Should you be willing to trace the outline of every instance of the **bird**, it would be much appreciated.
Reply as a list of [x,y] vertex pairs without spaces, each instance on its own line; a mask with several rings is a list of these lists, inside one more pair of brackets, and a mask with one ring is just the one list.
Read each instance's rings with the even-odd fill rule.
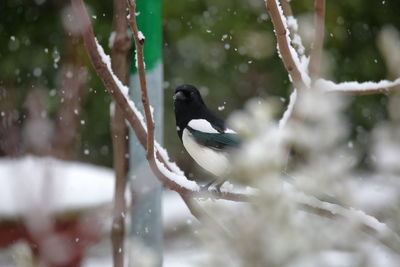
[[177,87],[173,96],[173,100],[176,123],[176,129],[179,137],[185,149],[198,165],[216,177],[204,187],[208,188],[217,181],[216,189],[219,191],[221,186],[226,180],[226,176],[229,171],[230,154],[239,148],[242,142],[238,134],[234,131],[226,127],[226,121],[218,116],[206,106],[199,91],[194,85],[184,84]]

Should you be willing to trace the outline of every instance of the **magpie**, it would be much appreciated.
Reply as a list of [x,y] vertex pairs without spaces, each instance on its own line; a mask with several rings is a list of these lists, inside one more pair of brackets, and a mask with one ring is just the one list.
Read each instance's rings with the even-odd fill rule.
[[241,141],[238,135],[233,130],[226,128],[226,122],[212,111],[207,108],[197,88],[191,85],[186,84],[176,87],[173,98],[177,132],[179,137],[182,142],[185,149],[198,165],[216,177],[216,178],[205,186],[208,187],[216,181],[218,181],[217,190],[219,190],[221,185],[225,182],[229,166],[229,153],[236,149],[241,145]]

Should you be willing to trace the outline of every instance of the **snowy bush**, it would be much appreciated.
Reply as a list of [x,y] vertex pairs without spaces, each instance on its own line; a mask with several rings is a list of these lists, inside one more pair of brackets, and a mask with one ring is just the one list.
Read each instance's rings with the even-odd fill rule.
[[[349,126],[343,114],[348,101],[342,96],[328,95],[318,90],[310,90],[299,93],[293,117],[281,131],[272,116],[276,105],[267,101],[251,101],[243,112],[232,117],[232,125],[246,137],[246,143],[236,157],[232,167],[232,177],[243,184],[251,185],[259,190],[254,202],[231,206],[222,205],[211,209],[212,213],[221,223],[209,222],[204,229],[205,246],[209,252],[209,261],[204,262],[206,266],[397,266],[399,261],[400,243],[397,235],[399,219],[398,160],[400,156],[399,144],[400,132],[396,122],[388,121],[376,126],[371,137],[369,156],[374,158],[375,168],[368,171],[361,167],[359,155],[349,135]],[[292,151],[287,166],[283,166],[289,150]],[[329,213],[315,205],[323,202]],[[395,231],[391,232],[383,223]],[[379,221],[365,214],[375,216]]]

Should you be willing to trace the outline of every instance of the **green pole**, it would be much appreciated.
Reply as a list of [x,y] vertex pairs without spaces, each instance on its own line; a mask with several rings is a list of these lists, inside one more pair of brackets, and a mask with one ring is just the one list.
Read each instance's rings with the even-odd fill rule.
[[[134,243],[139,242],[152,252],[151,254],[155,256],[154,266],[162,266],[162,241],[163,235],[162,228],[161,203],[162,185],[152,173],[146,160],[144,150],[141,146],[135,135],[130,133],[130,166],[133,204],[132,211],[132,227],[131,232]],[[163,136],[163,91],[162,87],[163,75],[162,52],[162,21],[161,0],[137,0],[137,19],[139,30],[145,35],[144,54],[148,92],[150,103],[154,109],[155,133],[156,140],[161,143]],[[130,77],[131,96],[137,107],[143,112],[139,82],[137,71],[135,64],[132,64],[132,71]],[[132,258],[135,262],[141,260]]]

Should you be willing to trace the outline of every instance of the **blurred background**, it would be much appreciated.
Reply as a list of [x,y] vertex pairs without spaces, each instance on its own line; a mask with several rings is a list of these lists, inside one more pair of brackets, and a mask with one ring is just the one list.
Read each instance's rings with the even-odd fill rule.
[[[67,21],[71,19],[70,1],[46,0],[1,0],[0,8],[0,156],[24,154],[28,152],[38,154],[54,154],[60,157],[108,166],[112,164],[109,110],[110,98],[91,67],[80,38]],[[287,74],[276,52],[276,42],[263,0],[240,1],[236,0],[176,0],[163,3],[165,118],[165,145],[173,158],[188,172],[196,171],[191,160],[186,162],[187,157],[176,134],[171,97],[175,87],[183,83],[190,83],[199,87],[208,105],[225,118],[234,110],[241,109],[248,99],[256,97],[277,97],[285,106],[291,89]],[[387,69],[380,47],[380,37],[385,30],[396,31],[400,26],[400,1],[354,1],[327,1],[326,27],[323,77],[337,81],[353,80],[357,81],[391,79],[397,74]],[[367,134],[372,125],[386,117],[385,105],[387,100],[385,94],[353,98],[348,112],[360,150],[366,149]],[[108,42],[112,24],[112,1],[87,1],[98,39],[109,54]],[[292,8],[299,21],[303,41],[308,51],[312,40],[313,0],[297,0],[292,2]],[[41,135],[41,140],[32,140],[32,130]],[[41,121],[41,127],[32,126],[32,120]],[[79,73],[79,79],[71,79],[73,72]],[[65,90],[68,86],[74,90]]]
[[[85,177],[70,173],[76,180],[84,181],[90,172],[94,178],[99,176],[95,168],[81,166],[82,162],[107,167],[112,167],[112,146],[110,132],[110,97],[92,68],[75,24],[69,1],[49,0],[0,0],[0,158],[0,174],[5,168],[10,177],[19,176],[14,173],[18,169],[23,177],[31,177],[32,169],[44,177],[48,175],[47,165],[60,172],[70,168]],[[163,44],[165,105],[164,144],[170,155],[186,173],[188,177],[208,177],[184,151],[176,132],[172,103],[172,97],[175,87],[186,82],[198,86],[209,107],[225,118],[236,110],[243,109],[249,99],[260,97],[265,99],[272,98],[281,104],[281,110],[276,115],[278,119],[286,106],[292,88],[286,71],[276,51],[276,39],[263,0],[176,0],[163,2]],[[400,26],[400,1],[390,0],[371,1],[351,0],[327,1],[325,43],[321,73],[323,78],[339,82],[351,80],[366,81],[392,80],[400,76],[399,30]],[[347,146],[354,149],[360,158],[355,168],[367,173],[373,166],[370,132],[375,126],[388,118],[388,95],[377,95],[349,97],[350,102],[345,111],[351,134]],[[167,239],[182,233],[190,235],[168,245],[168,249],[176,250],[177,254],[169,252],[165,256],[176,266],[186,248],[193,249],[193,255],[199,256],[198,250],[191,245],[198,242],[199,232],[190,230],[194,219],[178,196],[169,196],[164,199],[164,235]],[[112,26],[113,1],[86,0],[97,38],[109,55],[109,43]],[[308,54],[313,36],[313,0],[292,0],[291,4],[299,25],[299,31]],[[98,194],[100,200],[109,204],[112,198],[112,172],[107,168],[101,171],[106,177],[102,183],[96,182],[87,183],[88,188],[103,188],[107,194]],[[28,167],[22,172],[18,161],[8,162],[7,158],[27,154],[53,157],[80,162],[67,167],[52,159],[23,158]],[[111,252],[107,231],[106,245],[91,256],[98,260],[90,266],[101,266],[104,257],[108,257],[104,266],[110,266]],[[25,189],[18,193],[37,191],[39,196],[46,195],[40,190],[32,190],[31,183],[22,182]],[[397,202],[390,200],[395,208],[386,213],[397,217]],[[84,187],[82,194],[92,201],[92,197]],[[13,196],[4,185],[3,195]],[[372,201],[383,199],[386,191]],[[62,189],[71,191],[67,186],[60,184]],[[90,217],[85,225],[93,225]],[[368,191],[365,195],[369,199],[372,191]],[[38,212],[32,218],[43,217]],[[109,213],[102,212],[109,220]],[[330,159],[330,154],[326,152],[325,157]],[[40,220],[33,225],[42,225]],[[396,166],[398,157],[393,160]]]

